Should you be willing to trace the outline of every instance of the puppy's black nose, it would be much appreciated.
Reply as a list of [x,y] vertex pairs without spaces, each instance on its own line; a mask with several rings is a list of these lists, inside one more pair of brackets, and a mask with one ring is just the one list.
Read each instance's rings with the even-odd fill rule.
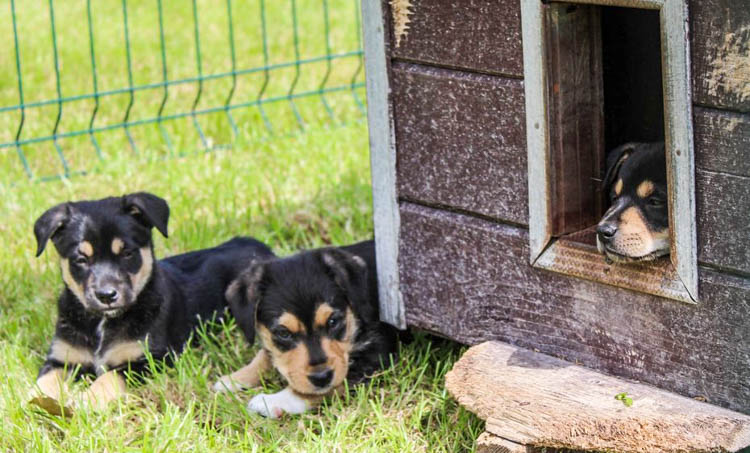
[[104,304],[108,305],[115,302],[119,296],[118,292],[113,288],[105,288],[95,291],[95,295],[98,300]]
[[327,386],[331,382],[333,375],[333,370],[327,368],[326,370],[310,374],[308,377],[309,381],[318,388],[322,388]]
[[609,241],[613,238],[617,231],[617,227],[616,224],[609,222],[600,223],[597,227],[597,233],[601,239],[605,241]]

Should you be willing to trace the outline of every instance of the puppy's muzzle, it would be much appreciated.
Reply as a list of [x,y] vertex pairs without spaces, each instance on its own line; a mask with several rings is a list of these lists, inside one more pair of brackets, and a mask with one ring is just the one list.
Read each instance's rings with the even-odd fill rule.
[[324,388],[328,386],[331,382],[334,374],[332,369],[326,367],[326,369],[312,373],[308,375],[308,379],[315,387],[320,388]]
[[110,305],[116,302],[119,298],[119,292],[115,288],[111,287],[106,287],[96,290],[94,293],[98,301],[105,305]]

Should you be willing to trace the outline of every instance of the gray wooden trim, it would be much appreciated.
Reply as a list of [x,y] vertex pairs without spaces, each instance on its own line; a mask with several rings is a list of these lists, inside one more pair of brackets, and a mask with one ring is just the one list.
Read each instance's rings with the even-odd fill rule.
[[379,280],[380,314],[381,320],[402,329],[406,327],[403,302],[399,288],[398,257],[400,220],[396,190],[396,158],[394,128],[389,103],[390,88],[388,78],[388,64],[386,50],[386,30],[381,0],[362,0],[361,5],[362,9],[366,79],[373,199],[373,212],[376,243],[377,269]]
[[690,58],[688,27],[689,22],[687,0],[667,0],[660,12],[662,47],[663,88],[665,109],[665,140],[667,152],[668,179],[670,186],[670,220],[672,244],[671,258],[679,276],[693,300],[698,301],[697,239],[695,196],[695,178]]
[[[689,42],[688,35],[688,14],[686,0],[574,0],[567,3],[574,3],[656,9],[660,10],[661,26],[663,81],[668,177],[670,188],[670,218],[672,245],[670,258],[685,289],[693,301],[698,301],[698,274],[695,199],[695,184]],[[534,265],[553,239],[550,233],[549,132],[547,118],[547,85],[545,63],[543,5],[542,0],[521,0],[528,160],[530,262]]]
[[549,174],[549,139],[546,114],[547,110],[546,88],[547,84],[545,64],[543,5],[540,0],[521,0],[523,55],[528,165],[529,221],[530,261],[533,264],[551,240],[549,212],[550,193]]

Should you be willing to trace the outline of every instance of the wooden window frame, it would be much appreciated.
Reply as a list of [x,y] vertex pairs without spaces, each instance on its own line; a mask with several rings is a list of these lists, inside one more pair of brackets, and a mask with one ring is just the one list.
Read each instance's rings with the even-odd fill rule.
[[609,265],[597,252],[554,237],[552,220],[551,147],[550,137],[547,60],[545,45],[545,10],[547,6],[543,0],[521,0],[523,52],[528,162],[530,262],[533,266],[612,285],[691,303],[698,302],[698,270],[695,213],[695,185],[690,62],[688,28],[688,9],[686,0],[569,0],[558,3],[622,7],[659,10],[662,65],[662,85],[664,101],[664,126],[669,194],[669,219],[671,242],[670,260],[654,265],[645,264]]

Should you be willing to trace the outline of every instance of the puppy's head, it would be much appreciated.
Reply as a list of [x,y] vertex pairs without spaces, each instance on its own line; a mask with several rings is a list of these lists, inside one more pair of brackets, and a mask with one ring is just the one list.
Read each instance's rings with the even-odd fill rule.
[[166,238],[169,207],[163,199],[147,193],[135,193],[121,197],[113,197],[100,200],[63,203],[46,211],[35,223],[34,230],[37,242],[37,257],[44,251],[47,241],[51,239],[61,259],[62,276],[66,286],[87,310],[108,317],[116,317],[123,313],[134,304],[151,277],[154,260],[151,238],[151,228],[156,227]]
[[360,326],[377,321],[377,313],[373,306],[376,301],[369,300],[367,282],[367,265],[361,258],[341,250],[332,248],[306,252],[290,257],[251,265],[227,290],[227,299],[238,323],[251,342],[256,331],[263,346],[270,355],[274,366],[294,390],[303,394],[324,394],[343,382],[348,373],[350,356]]
[[667,185],[664,143],[628,143],[609,152],[607,159],[607,170],[603,187],[609,196],[610,206],[597,226],[597,247],[608,259],[618,262],[626,262],[652,260],[669,253],[670,247],[667,196]]

